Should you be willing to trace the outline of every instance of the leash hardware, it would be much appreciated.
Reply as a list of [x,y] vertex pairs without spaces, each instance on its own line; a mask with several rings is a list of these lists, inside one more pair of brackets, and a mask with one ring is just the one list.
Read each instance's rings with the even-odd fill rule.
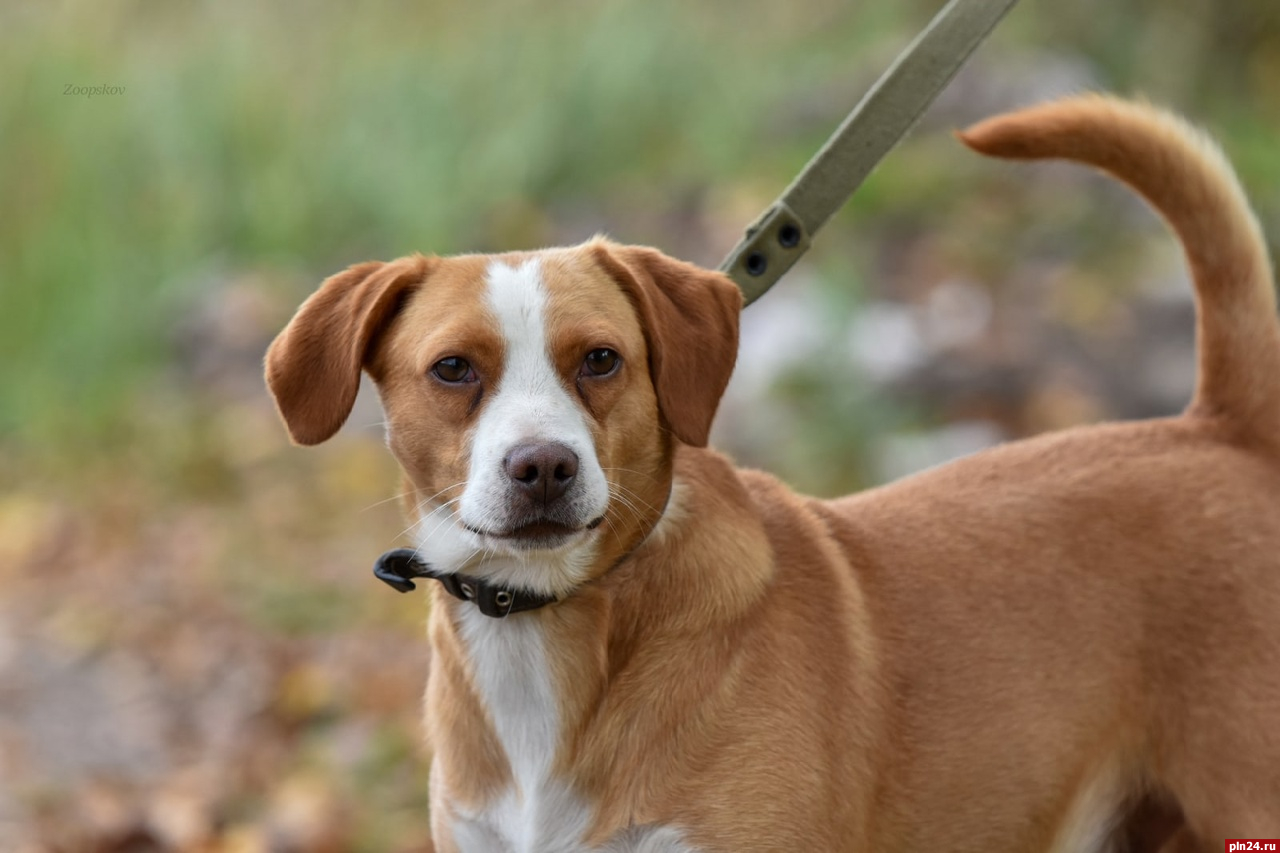
[[741,285],[750,302],[760,296],[810,248],[812,238],[803,222],[784,201],[779,200],[761,214],[747,229],[743,243],[735,252],[731,266],[724,270]]
[[746,306],[758,299],[804,254],[814,236],[915,123],[956,72],[1018,0],[950,0],[863,97],[785,191],[750,227],[719,268],[742,289]]

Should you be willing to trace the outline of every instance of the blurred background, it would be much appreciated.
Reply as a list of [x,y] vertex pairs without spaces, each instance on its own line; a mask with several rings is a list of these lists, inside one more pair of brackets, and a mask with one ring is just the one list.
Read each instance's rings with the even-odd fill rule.
[[[933,0],[705,0],[305,3],[82,2],[0,3],[0,722],[0,849],[8,851],[426,851],[426,782],[417,706],[429,664],[421,595],[398,596],[369,576],[372,558],[401,542],[397,473],[381,445],[381,413],[367,388],[347,428],[324,447],[290,447],[260,380],[261,353],[300,301],[328,274],[358,260],[431,252],[516,249],[579,241],[599,231],[714,266],[941,3]],[[744,464],[770,468],[801,489],[826,496],[876,484],[997,442],[1077,423],[1173,413],[1188,400],[1193,376],[1192,302],[1178,247],[1144,206],[1110,183],[1072,167],[995,164],[964,151],[948,131],[1003,109],[1086,88],[1144,93],[1195,118],[1225,143],[1276,247],[1280,237],[1280,6],[1272,0],[1023,0],[917,128],[822,234],[810,256],[745,316],[741,365],[718,421],[716,443]]]

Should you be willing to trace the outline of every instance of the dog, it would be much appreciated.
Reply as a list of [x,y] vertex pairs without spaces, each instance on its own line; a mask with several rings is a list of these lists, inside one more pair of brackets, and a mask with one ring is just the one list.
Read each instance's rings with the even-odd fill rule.
[[706,446],[713,417],[735,362],[741,296],[729,278],[646,249],[597,238],[573,248],[362,263],[325,280],[269,348],[265,376],[293,441],[311,446],[335,434],[351,410],[362,368],[376,384],[387,416],[388,447],[404,471],[418,559],[432,577],[430,639],[434,654],[425,698],[434,843],[440,851],[1026,851],[1219,850],[1225,838],[1280,837],[1280,325],[1266,244],[1236,178],[1218,149],[1179,119],[1149,106],[1091,94],[997,116],[959,135],[973,150],[1010,159],[1063,158],[1100,168],[1136,189],[1169,223],[1186,249],[1198,303],[1198,383],[1191,406],[1177,418],[1082,427],[1001,446],[869,491],[830,501],[796,495],[768,474],[740,469]]

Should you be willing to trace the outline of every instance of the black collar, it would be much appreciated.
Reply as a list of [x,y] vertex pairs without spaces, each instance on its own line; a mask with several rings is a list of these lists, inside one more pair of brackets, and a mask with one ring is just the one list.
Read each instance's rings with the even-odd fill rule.
[[429,578],[439,581],[446,591],[460,600],[474,602],[485,616],[500,618],[515,613],[539,608],[556,601],[554,597],[491,584],[483,580],[469,576],[436,571],[421,559],[415,549],[399,548],[385,553],[376,560],[373,569],[374,575],[403,594],[416,588],[411,578]]

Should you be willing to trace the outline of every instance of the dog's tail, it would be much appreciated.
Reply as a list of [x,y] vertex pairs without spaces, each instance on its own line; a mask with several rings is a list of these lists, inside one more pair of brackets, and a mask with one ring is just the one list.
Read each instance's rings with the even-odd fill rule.
[[1091,165],[1113,175],[1140,193],[1167,221],[1182,241],[1194,280],[1198,310],[1197,339],[1199,366],[1195,397],[1188,411],[1195,415],[1223,419],[1245,432],[1272,442],[1280,439],[1280,329],[1271,266],[1262,233],[1233,171],[1218,147],[1184,120],[1149,105],[1086,94],[995,117],[958,134],[962,141],[982,154],[1017,159],[1063,158]]

